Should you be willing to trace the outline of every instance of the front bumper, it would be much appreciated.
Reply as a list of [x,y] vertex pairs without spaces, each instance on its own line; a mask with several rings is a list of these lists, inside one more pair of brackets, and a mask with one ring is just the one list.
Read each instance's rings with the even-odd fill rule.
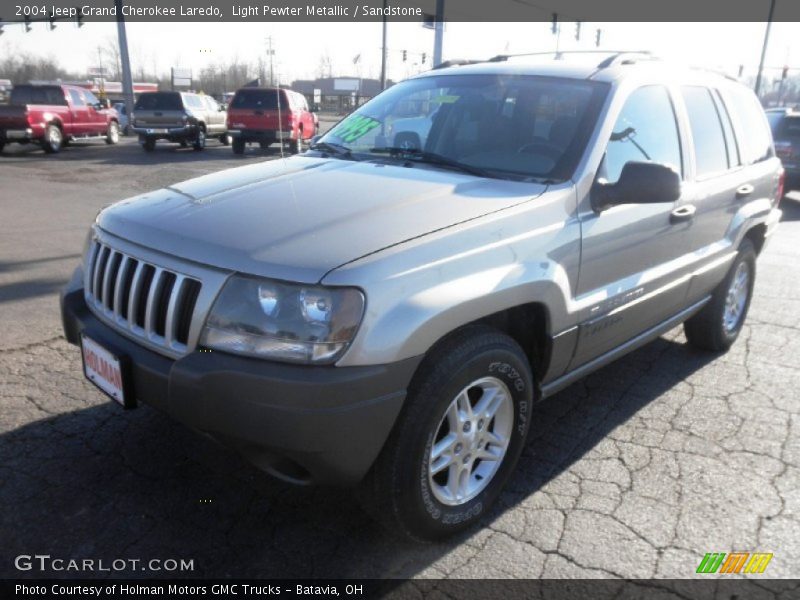
[[293,483],[354,484],[361,480],[376,458],[392,428],[406,395],[406,387],[422,357],[414,358],[388,365],[349,367],[291,365],[203,350],[196,351],[174,361],[144,348],[99,321],[90,311],[84,299],[83,290],[68,287],[61,295],[62,320],[66,338],[71,344],[79,344],[82,331],[119,355],[129,358],[133,392],[137,399],[161,410],[188,426],[238,450],[256,466]]

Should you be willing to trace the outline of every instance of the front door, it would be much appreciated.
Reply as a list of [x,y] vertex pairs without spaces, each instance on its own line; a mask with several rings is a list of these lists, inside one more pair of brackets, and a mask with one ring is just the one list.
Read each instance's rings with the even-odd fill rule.
[[[684,305],[688,284],[688,267],[683,259],[682,232],[690,225],[675,216],[677,210],[684,202],[684,197],[673,203],[617,205],[598,214],[592,210],[588,197],[581,202],[582,245],[581,262],[576,299],[579,316],[578,344],[570,368],[576,368],[615,348],[680,311]],[[625,164],[632,161],[650,161],[670,165],[683,174],[680,136],[670,90],[660,85],[647,85],[634,90],[626,100],[617,118],[597,177],[612,183],[617,181]]]

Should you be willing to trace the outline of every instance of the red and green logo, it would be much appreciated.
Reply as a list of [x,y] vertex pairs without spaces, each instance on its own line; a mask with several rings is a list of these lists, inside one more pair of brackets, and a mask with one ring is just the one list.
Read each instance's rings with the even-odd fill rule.
[[773,553],[759,553],[737,552],[735,553],[706,553],[696,570],[697,573],[710,574],[716,573],[735,574],[743,573],[748,574],[762,574],[766,569],[773,556]]

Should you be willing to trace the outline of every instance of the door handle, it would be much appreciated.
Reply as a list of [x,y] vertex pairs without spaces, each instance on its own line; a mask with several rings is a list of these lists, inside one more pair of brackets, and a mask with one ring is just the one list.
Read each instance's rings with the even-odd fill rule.
[[751,194],[754,190],[754,186],[750,184],[744,184],[737,188],[736,193],[736,197],[739,198],[745,197]]
[[696,206],[689,204],[685,204],[673,210],[670,215],[670,221],[673,223],[688,221],[692,220],[696,212]]

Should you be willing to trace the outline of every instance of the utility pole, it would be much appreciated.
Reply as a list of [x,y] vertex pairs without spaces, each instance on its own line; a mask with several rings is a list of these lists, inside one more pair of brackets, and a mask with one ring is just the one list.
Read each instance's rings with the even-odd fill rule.
[[434,23],[434,40],[433,63],[434,67],[442,63],[443,41],[444,17],[444,0],[436,0]]
[[125,25],[123,11],[122,0],[115,0],[119,50],[122,70],[122,87],[127,115],[130,117],[133,113],[134,99],[134,95],[132,78]]
[[268,52],[270,64],[270,87],[274,86],[274,71],[273,58],[274,52],[272,44],[272,37],[271,35],[267,37],[268,45]]
[[381,90],[386,90],[387,66],[387,19],[386,15],[387,11],[387,0],[383,0],[382,34],[382,54],[381,65],[380,84]]
[[766,53],[768,45],[775,4],[775,0],[771,0],[771,1],[767,24],[758,72],[755,85],[755,93],[758,97],[759,95]]

